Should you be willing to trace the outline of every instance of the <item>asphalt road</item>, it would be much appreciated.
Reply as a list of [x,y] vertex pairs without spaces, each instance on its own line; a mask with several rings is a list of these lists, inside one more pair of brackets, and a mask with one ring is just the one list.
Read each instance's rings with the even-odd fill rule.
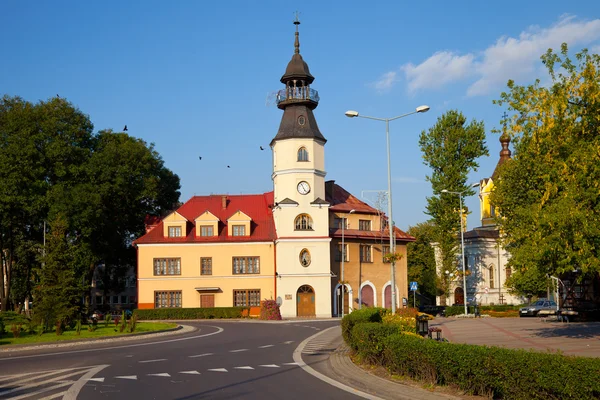
[[[293,353],[303,340],[327,328],[338,325],[339,321],[296,321],[289,323],[263,323],[224,321],[196,322],[184,323],[199,329],[191,333],[121,343],[117,342],[100,345],[92,343],[83,348],[79,346],[0,354],[0,399],[178,399],[350,399],[354,396],[322,381],[307,373],[294,362]],[[308,364],[318,361],[318,352],[303,359]]]

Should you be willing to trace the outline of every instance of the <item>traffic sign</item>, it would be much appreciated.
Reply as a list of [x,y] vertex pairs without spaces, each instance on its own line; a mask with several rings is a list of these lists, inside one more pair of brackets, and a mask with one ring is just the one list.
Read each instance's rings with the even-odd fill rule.
[[418,287],[418,283],[416,281],[412,281],[411,283],[410,281],[410,290],[413,291],[417,291]]

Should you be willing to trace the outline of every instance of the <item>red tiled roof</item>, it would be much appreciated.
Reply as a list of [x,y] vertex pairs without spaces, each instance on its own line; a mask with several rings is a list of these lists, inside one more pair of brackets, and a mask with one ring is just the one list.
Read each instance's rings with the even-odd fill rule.
[[[273,192],[261,194],[194,196],[175,211],[192,222],[207,210],[220,220],[218,228],[218,235],[211,237],[197,237],[193,223],[187,223],[186,236],[178,238],[163,237],[163,225],[162,221],[153,229],[135,241],[135,244],[166,243],[193,243],[216,242],[238,242],[271,241],[275,240],[276,234],[271,208],[274,200]],[[227,236],[227,220],[238,211],[240,211],[251,217],[250,236]],[[226,197],[226,208],[222,207],[223,197]]]
[[[356,214],[367,214],[376,215],[381,213],[386,220],[386,215],[373,207],[355,197],[333,181],[326,181],[326,199],[331,205],[329,209],[332,212],[348,212],[354,209]],[[389,236],[389,230],[385,229],[383,232],[377,231],[365,231],[345,229],[344,235],[350,238],[355,238],[368,240],[381,239]],[[417,240],[395,226],[394,229],[396,239],[404,242]],[[333,228],[330,231],[330,237],[341,237],[341,229]]]

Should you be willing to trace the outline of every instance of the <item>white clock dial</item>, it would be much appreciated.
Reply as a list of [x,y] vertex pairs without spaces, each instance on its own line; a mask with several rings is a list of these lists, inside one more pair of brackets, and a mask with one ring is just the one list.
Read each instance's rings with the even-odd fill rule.
[[297,188],[298,192],[303,195],[305,195],[309,193],[310,191],[310,186],[307,181],[302,181],[298,183]]

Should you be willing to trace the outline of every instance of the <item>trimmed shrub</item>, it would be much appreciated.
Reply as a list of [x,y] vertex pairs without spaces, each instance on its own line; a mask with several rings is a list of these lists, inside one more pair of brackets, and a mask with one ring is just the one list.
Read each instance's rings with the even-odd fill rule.
[[356,324],[367,322],[382,322],[382,314],[387,314],[387,310],[383,308],[370,307],[366,307],[353,311],[342,319],[341,325],[342,331],[342,335],[345,341],[352,347],[351,340],[351,332],[353,328]]
[[352,328],[351,335],[352,346],[356,351],[356,352],[362,360],[372,364],[380,364],[381,360],[381,355],[384,348],[383,346],[385,337],[398,332],[398,328],[397,325],[391,324],[383,324],[374,322],[358,323]]
[[408,332],[417,333],[416,322],[415,316],[411,316],[408,314],[405,316],[397,314],[387,314],[382,317],[383,324],[393,326],[395,329],[394,333],[404,332]]
[[244,310],[249,310],[249,307],[222,307],[220,308],[169,308],[147,309],[136,309],[133,313],[137,315],[137,321],[149,320],[178,319],[184,320],[187,319],[223,319],[242,318],[242,314]]
[[259,319],[264,320],[282,320],[280,309],[279,305],[277,304],[275,300],[263,300],[261,303],[260,314]]

